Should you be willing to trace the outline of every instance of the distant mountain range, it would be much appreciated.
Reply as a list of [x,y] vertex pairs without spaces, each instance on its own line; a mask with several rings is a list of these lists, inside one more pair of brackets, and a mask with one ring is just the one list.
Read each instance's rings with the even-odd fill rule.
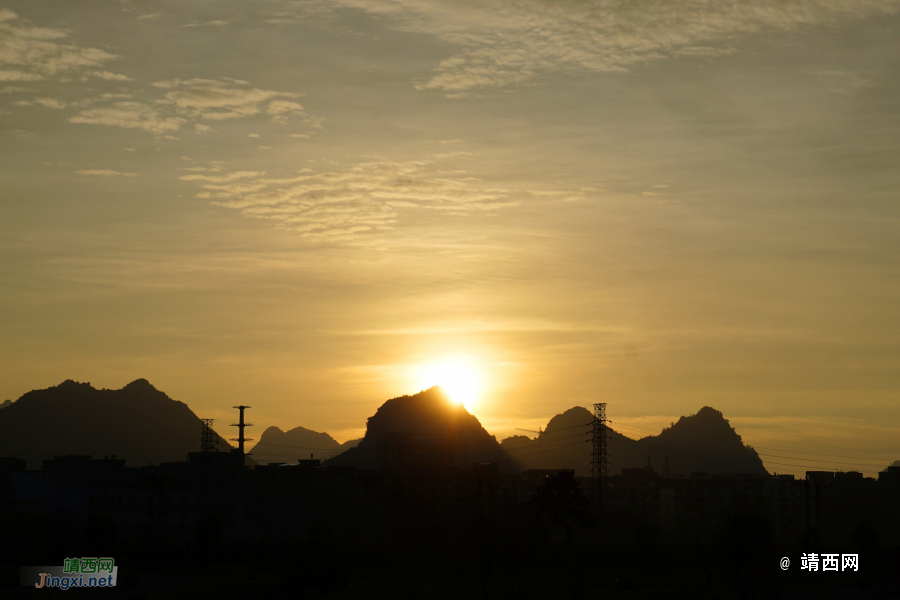
[[295,463],[300,459],[316,458],[322,460],[330,458],[356,446],[362,440],[358,439],[348,441],[343,444],[339,443],[327,433],[316,432],[302,427],[297,427],[286,432],[277,427],[271,426],[264,431],[259,441],[250,451],[254,460],[261,465],[276,462]]
[[[90,455],[94,457],[115,456],[126,459],[127,466],[186,460],[188,453],[200,451],[202,423],[186,404],[172,399],[143,379],[137,379],[119,390],[95,389],[89,384],[68,380],[55,387],[28,392],[0,412],[0,456],[16,456],[27,460],[29,468],[39,468],[42,460],[58,455]],[[217,435],[220,450],[230,449],[230,445]]]
[[[697,414],[681,418],[658,435],[634,440],[624,436],[611,428],[607,429],[609,475],[620,474],[623,468],[645,467],[649,464],[655,471],[687,475],[693,472],[767,474],[766,469],[756,452],[744,443],[719,410],[704,406]],[[509,454],[530,469],[574,468],[578,476],[589,476],[591,471],[591,432],[592,414],[584,407],[575,407],[552,418],[543,432],[535,440],[521,435],[504,439],[501,444]]]
[[[29,392],[15,402],[5,401],[0,408],[0,456],[17,456],[28,460],[30,469],[38,467],[43,459],[70,454],[124,457],[130,466],[185,460],[188,453],[200,451],[201,420],[182,402],[175,401],[141,378],[119,390],[95,389],[89,384],[68,380],[55,387]],[[294,462],[314,456],[328,465],[351,465],[366,469],[376,468],[378,444],[391,434],[419,436],[450,441],[459,448],[459,463],[493,462],[509,473],[529,469],[574,469],[579,476],[590,475],[592,413],[577,406],[553,417],[539,437],[512,436],[499,443],[463,405],[452,402],[438,386],[416,394],[387,400],[368,421],[365,437],[340,444],[328,434],[298,427],[286,431],[270,426],[252,449],[251,463]],[[649,463],[655,471],[687,475],[698,470],[713,473],[767,473],[756,451],[745,445],[720,411],[705,406],[695,415],[683,417],[657,435],[634,440],[608,429],[609,474],[618,474],[623,468],[646,467]],[[219,436],[219,450],[231,450],[231,446]]]

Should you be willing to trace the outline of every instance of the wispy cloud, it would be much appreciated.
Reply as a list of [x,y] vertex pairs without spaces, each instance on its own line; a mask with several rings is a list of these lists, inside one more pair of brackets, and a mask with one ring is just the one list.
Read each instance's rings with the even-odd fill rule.
[[14,70],[0,70],[0,81],[35,81],[43,79],[41,75]]
[[210,21],[198,22],[186,24],[181,27],[187,28],[204,27],[220,27],[229,25],[231,21],[223,20],[212,20]]
[[[310,127],[321,127],[321,120],[306,114],[300,104],[280,99],[286,97],[294,98],[299,94],[254,88],[246,82],[230,79],[217,80],[205,79],[193,79],[187,80],[174,79],[154,82],[153,86],[159,90],[165,90],[161,97],[148,102],[121,101],[83,111],[69,118],[72,123],[95,124],[141,129],[157,135],[180,129],[182,125],[193,121],[195,131],[202,133],[214,131],[211,127],[195,121],[220,121],[253,117],[262,113],[272,114],[272,120],[277,123],[285,123],[290,120],[297,121]],[[113,99],[113,95],[105,94],[100,98]]]
[[180,112],[194,118],[213,120],[221,120],[248,117],[259,113],[263,104],[279,97],[295,97],[297,94],[252,88],[226,81],[203,79],[194,79],[183,81],[176,79],[154,83],[156,87],[171,90],[165,93],[165,99]]
[[678,2],[660,2],[656,0],[462,0],[336,0],[339,4],[361,9],[384,18],[397,29],[433,34],[460,48],[437,66],[434,76],[416,86],[420,90],[434,89],[458,96],[476,88],[504,86],[525,83],[541,72],[574,68],[597,72],[622,71],[637,63],[675,56],[713,57],[735,51],[729,44],[735,36],[827,24],[840,20],[895,12],[900,6],[899,0],[797,0],[789,3],[776,0],[685,0]]
[[267,113],[272,116],[273,123],[286,123],[289,117],[297,117],[312,124],[318,125],[318,122],[314,122],[310,121],[309,116],[304,110],[303,106],[294,102],[282,100],[274,100],[268,106]]
[[32,81],[85,69],[101,67],[105,63],[114,60],[117,56],[101,49],[65,44],[60,41],[68,35],[60,29],[32,26],[22,22],[16,13],[8,9],[0,9],[0,66],[4,67],[0,72],[0,81]]
[[137,176],[137,173],[129,172],[122,172],[106,169],[90,169],[86,170],[78,170],[74,172],[80,175],[107,177],[117,177],[121,176],[126,177],[133,177]]
[[831,93],[846,95],[854,95],[861,90],[872,87],[873,84],[867,79],[856,73],[840,70],[821,70],[813,73],[819,81],[828,88]]
[[89,71],[87,74],[91,76],[110,81],[130,81],[132,79],[122,74],[113,73],[108,71]]
[[123,101],[106,106],[83,111],[69,118],[71,123],[91,124],[140,129],[160,135],[168,131],[178,130],[185,119],[173,116],[167,116],[153,106],[138,102]]
[[461,216],[477,212],[497,210],[519,204],[519,200],[510,199],[510,190],[491,188],[462,173],[450,175],[438,173],[435,160],[401,162],[384,160],[366,162],[341,170],[316,173],[305,172],[290,178],[271,178],[260,172],[240,171],[219,175],[191,174],[182,176],[181,180],[204,182],[197,197],[210,199],[214,205],[237,210],[246,216],[271,221],[281,227],[298,231],[303,235],[318,240],[351,238],[364,233],[390,230],[396,227],[402,213],[414,210],[426,210]]
[[66,107],[66,103],[60,100],[52,98],[35,98],[33,103],[39,104],[45,107],[55,109],[62,109]]
[[[181,180],[192,181],[198,180],[213,183],[228,183],[239,179],[259,177],[265,174],[264,172],[256,171],[240,171],[238,172],[234,172],[221,176],[197,175],[185,175],[180,177]],[[196,168],[191,168],[190,170],[202,169],[206,170],[205,168],[200,167]]]

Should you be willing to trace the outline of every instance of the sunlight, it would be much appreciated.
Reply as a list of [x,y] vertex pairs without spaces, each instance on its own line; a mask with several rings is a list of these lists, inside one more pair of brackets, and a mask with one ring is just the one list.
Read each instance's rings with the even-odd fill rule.
[[481,378],[476,368],[466,361],[458,360],[447,360],[421,365],[418,369],[419,389],[426,389],[436,385],[442,387],[447,394],[453,401],[464,405],[466,409],[471,410],[478,400],[481,390]]

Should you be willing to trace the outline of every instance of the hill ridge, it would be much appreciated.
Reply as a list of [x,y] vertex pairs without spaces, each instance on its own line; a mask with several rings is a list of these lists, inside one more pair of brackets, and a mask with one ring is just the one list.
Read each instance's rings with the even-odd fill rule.
[[[632,439],[609,427],[607,431],[610,475],[620,473],[623,468],[638,468],[650,466],[657,471],[689,475],[693,472],[727,473],[738,472],[757,474],[768,473],[753,448],[745,444],[721,411],[705,405],[694,415],[683,416],[658,434]],[[528,468],[541,469],[568,468],[575,469],[577,475],[588,476],[591,470],[589,441],[593,414],[586,408],[576,406],[552,417],[541,435],[533,439],[523,436],[513,436],[500,442],[514,457],[518,457]]]
[[[28,391],[0,413],[0,456],[16,456],[27,459],[30,468],[39,468],[42,460],[58,455],[75,454],[97,456],[116,455],[125,459],[130,466],[186,460],[187,453],[199,451],[202,423],[185,403],[171,398],[144,379],[137,379],[117,390],[95,388],[89,384],[67,379],[58,385],[45,389]],[[222,451],[231,447],[226,441],[217,435]]]

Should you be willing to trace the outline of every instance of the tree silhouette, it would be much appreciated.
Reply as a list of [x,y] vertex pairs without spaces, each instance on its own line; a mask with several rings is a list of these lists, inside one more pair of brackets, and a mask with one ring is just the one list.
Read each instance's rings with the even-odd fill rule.
[[561,525],[565,533],[567,544],[571,544],[573,536],[573,530],[575,526],[589,527],[593,526],[593,518],[590,512],[590,500],[583,495],[580,483],[575,480],[574,471],[561,471],[554,475],[548,476],[544,483],[537,489],[534,501],[539,505],[539,513],[547,516],[551,522]]

